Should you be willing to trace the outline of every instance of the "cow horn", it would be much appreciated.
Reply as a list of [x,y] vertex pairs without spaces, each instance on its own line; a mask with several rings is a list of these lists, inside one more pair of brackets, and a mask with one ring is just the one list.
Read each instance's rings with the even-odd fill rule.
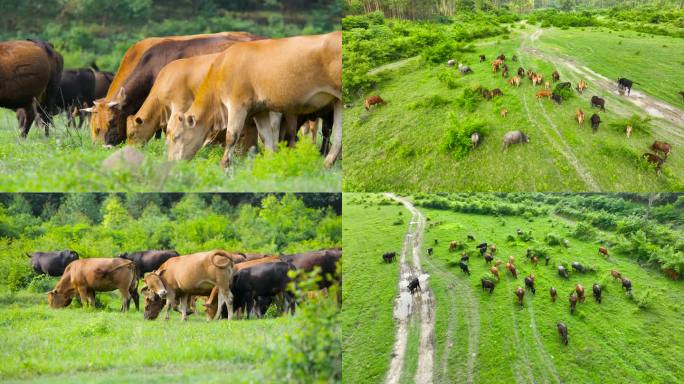
[[86,108],[80,109],[81,112],[92,113],[94,112],[94,108],[92,107],[88,107],[90,108]]
[[108,105],[106,106],[110,107],[114,107],[120,104],[119,103],[118,101],[112,101],[106,104]]

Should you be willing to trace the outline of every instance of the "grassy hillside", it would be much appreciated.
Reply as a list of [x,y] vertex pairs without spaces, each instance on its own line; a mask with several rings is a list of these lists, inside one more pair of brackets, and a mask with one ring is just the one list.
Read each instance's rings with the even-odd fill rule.
[[[510,35],[474,41],[472,50],[465,47],[444,54],[472,67],[474,74],[461,75],[455,67],[447,68],[445,59],[435,66],[419,58],[371,72],[378,79],[374,89],[366,90],[344,113],[344,144],[345,191],[402,191],[626,191],[680,190],[684,181],[684,158],[674,152],[668,159],[660,177],[641,157],[654,140],[663,140],[677,147],[684,144],[684,127],[677,112],[659,118],[653,107],[660,97],[673,103],[674,111],[682,110],[681,100],[673,90],[683,79],[678,52],[682,51],[681,38],[640,36],[630,32],[611,33],[590,28],[567,31],[524,26],[511,29]],[[588,90],[558,105],[549,99],[536,99],[535,94],[541,87],[533,87],[525,77],[518,88],[509,86],[499,73],[493,74],[489,62],[501,53],[506,53],[512,77],[519,66],[542,73],[547,80],[555,69],[560,73],[561,81],[570,81],[574,85],[581,79],[588,81]],[[450,147],[453,137],[474,124],[483,138],[480,148],[471,151],[465,143],[460,154]],[[645,94],[646,105],[637,106],[625,97],[617,95],[616,76],[624,76],[640,83],[633,88]],[[512,147],[502,152],[502,137],[510,130],[520,130],[528,134],[531,143]],[[599,113],[602,123],[597,134],[592,134],[589,121],[580,129],[574,118],[577,107],[585,111],[587,121],[593,113]],[[637,128],[629,140],[625,135],[625,127],[633,115],[651,119],[644,129]],[[488,102],[471,90],[479,87],[500,88],[505,95]],[[379,94],[387,103],[366,112],[363,106],[363,98]],[[589,100],[594,94],[606,99],[606,113],[590,107]],[[478,54],[486,54],[487,62],[479,63]],[[509,60],[514,53],[519,59],[518,63]],[[503,118],[500,113],[505,107],[509,115]],[[624,49],[615,49],[619,41]]]

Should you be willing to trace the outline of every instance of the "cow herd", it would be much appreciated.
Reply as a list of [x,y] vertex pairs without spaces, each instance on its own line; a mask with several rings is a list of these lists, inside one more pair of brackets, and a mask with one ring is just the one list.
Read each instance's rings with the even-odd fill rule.
[[[122,311],[127,312],[132,300],[139,311],[138,285],[141,278],[145,283],[140,291],[144,296],[144,319],[155,320],[166,307],[165,320],[169,319],[171,309],[181,312],[182,320],[187,320],[189,314],[196,313],[196,300],[203,297],[206,319],[263,316],[273,303],[280,313],[286,312],[293,313],[297,302],[293,289],[310,273],[314,277],[317,289],[325,291],[334,284],[339,287],[341,280],[339,265],[342,254],[341,249],[330,249],[287,255],[270,255],[237,253],[218,250],[182,255],[173,250],[153,250],[121,254],[113,258],[89,258],[81,259],[75,251],[68,250],[27,254],[35,273],[62,277],[53,289],[47,293],[50,308],[61,308],[69,305],[74,297],[78,297],[84,306],[96,306],[96,292],[120,291],[122,299]],[[341,303],[341,289],[336,299]]]
[[219,144],[226,146],[221,164],[227,167],[234,156],[256,147],[259,137],[267,150],[276,151],[280,141],[285,141],[290,147],[295,145],[299,128],[311,132],[314,140],[320,123],[323,139],[321,150],[326,166],[332,166],[341,152],[342,127],[341,122],[341,31],[320,35],[270,39],[244,32],[225,32],[212,34],[145,38],[128,48],[115,75],[93,69],[63,70],[63,58],[50,43],[39,41],[14,41],[0,42],[0,107],[16,110],[22,136],[26,136],[36,116],[45,128],[46,136],[54,114],[66,110],[70,126],[75,116],[88,113],[92,140],[108,146],[122,144],[144,144],[153,137],[166,133],[167,157],[171,160],[190,160],[204,145]]

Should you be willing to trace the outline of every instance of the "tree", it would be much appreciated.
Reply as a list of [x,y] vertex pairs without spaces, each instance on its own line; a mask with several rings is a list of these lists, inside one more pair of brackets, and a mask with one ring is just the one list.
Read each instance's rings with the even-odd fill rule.
[[124,224],[130,220],[130,218],[119,196],[115,194],[111,194],[104,202],[102,208],[102,213],[103,219],[102,223],[105,228],[112,229],[120,229]]

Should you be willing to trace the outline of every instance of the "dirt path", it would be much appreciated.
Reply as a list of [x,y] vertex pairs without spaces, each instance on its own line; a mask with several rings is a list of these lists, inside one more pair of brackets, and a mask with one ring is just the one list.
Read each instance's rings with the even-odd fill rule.
[[374,75],[385,71],[399,68],[416,60],[420,57],[417,56],[404,59],[377,67],[369,71],[367,75]]
[[[420,323],[420,333],[418,363],[414,382],[421,384],[431,384],[433,380],[433,375],[435,344],[434,330],[435,322],[434,316],[435,310],[434,297],[429,287],[429,276],[423,273],[421,266],[421,253],[425,221],[425,216],[406,199],[387,193],[386,196],[403,204],[413,214],[404,242],[400,259],[400,265],[399,296],[395,302],[394,315],[397,325],[394,349],[387,377],[386,383],[398,383],[400,379],[405,357],[410,316],[414,308],[418,306]],[[408,282],[415,276],[419,277],[421,289],[418,294],[411,296],[407,289]],[[407,254],[410,250],[412,254],[412,266],[407,261]]]

